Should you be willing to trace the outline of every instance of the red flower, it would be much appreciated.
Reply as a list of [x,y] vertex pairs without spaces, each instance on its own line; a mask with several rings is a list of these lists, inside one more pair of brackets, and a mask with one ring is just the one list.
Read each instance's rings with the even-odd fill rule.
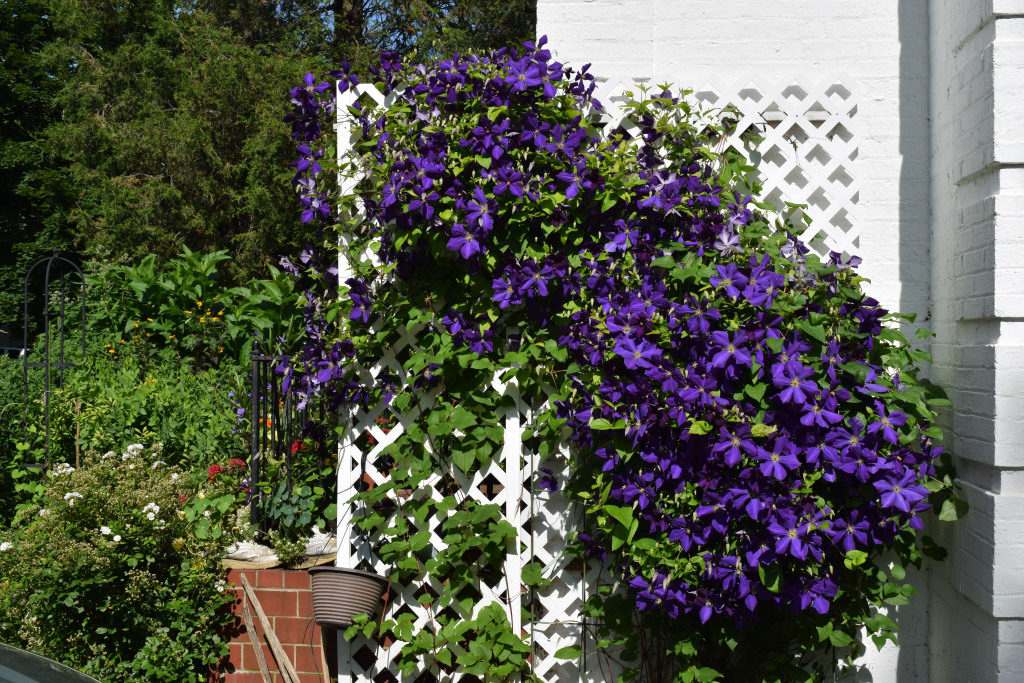
[[214,478],[219,474],[225,471],[225,468],[219,464],[214,464],[209,467],[207,472],[209,481],[213,481]]
[[244,461],[238,458],[232,458],[228,463],[228,469],[243,469],[247,466]]
[[296,440],[291,447],[291,453],[294,454],[301,450],[306,450],[307,446],[300,440]]

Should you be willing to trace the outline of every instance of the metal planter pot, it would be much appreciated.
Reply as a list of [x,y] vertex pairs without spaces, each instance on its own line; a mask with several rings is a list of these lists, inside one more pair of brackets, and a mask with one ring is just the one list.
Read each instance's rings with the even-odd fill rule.
[[330,566],[318,566],[309,569],[312,591],[315,622],[320,625],[346,628],[352,624],[352,618],[358,614],[374,614],[378,609],[388,586],[388,578],[373,573],[354,569]]

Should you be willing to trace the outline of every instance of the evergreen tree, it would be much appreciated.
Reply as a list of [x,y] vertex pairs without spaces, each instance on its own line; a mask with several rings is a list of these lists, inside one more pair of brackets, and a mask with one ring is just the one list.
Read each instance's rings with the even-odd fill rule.
[[424,57],[516,44],[533,37],[535,0],[130,0],[8,0],[0,10],[5,57],[0,69],[0,194],[0,230],[11,248],[0,250],[0,322],[20,303],[20,276],[26,265],[52,247],[75,248],[85,256],[114,261],[133,261],[151,253],[164,260],[186,246],[195,250],[231,249],[234,280],[261,275],[280,255],[293,253],[310,238],[309,227],[298,222],[289,182],[294,147],[281,120],[287,110],[287,92],[307,70],[322,75],[345,60],[363,66],[376,62],[382,49]]

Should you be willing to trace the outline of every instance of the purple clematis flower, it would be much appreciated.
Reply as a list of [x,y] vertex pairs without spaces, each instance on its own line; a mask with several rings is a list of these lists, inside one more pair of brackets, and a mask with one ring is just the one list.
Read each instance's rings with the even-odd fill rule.
[[479,224],[485,232],[489,232],[493,227],[492,205],[478,186],[472,194],[472,198],[466,203],[467,207],[467,222]]
[[917,484],[917,475],[912,471],[907,471],[898,481],[886,480],[874,482],[874,486],[879,493],[881,505],[887,508],[895,508],[907,513],[911,513],[911,507],[928,496],[928,490],[924,487]]
[[808,547],[804,540],[807,530],[807,523],[801,523],[795,514],[789,510],[784,509],[779,511],[766,528],[776,538],[774,549],[777,554],[782,555],[788,554],[801,560],[807,559]]
[[807,403],[810,397],[814,397],[819,393],[820,389],[816,382],[811,378],[814,373],[813,369],[805,366],[793,367],[788,367],[776,365],[773,369],[772,383],[781,390],[778,395],[780,400],[784,403],[794,403],[802,405]]
[[749,279],[740,271],[734,263],[729,263],[725,266],[716,266],[718,274],[710,278],[711,285],[717,288],[724,289],[726,295],[732,298],[737,298],[740,294],[740,288],[745,286]]
[[868,424],[867,429],[867,434],[873,434],[881,432],[883,439],[889,443],[895,445],[898,443],[899,437],[896,427],[905,425],[907,420],[906,415],[902,412],[898,410],[887,412],[883,404],[878,401],[874,401],[875,409],[878,419]]
[[455,251],[459,252],[463,259],[468,259],[475,254],[482,253],[484,249],[479,238],[468,228],[462,224],[457,223],[452,226],[451,238],[446,245],[449,250]]
[[797,450],[793,444],[785,437],[777,437],[770,449],[759,448],[755,459],[761,462],[760,469],[761,473],[781,481],[787,476],[788,472],[796,469],[800,466],[800,462],[796,454]]
[[631,369],[644,368],[652,368],[654,363],[660,358],[661,352],[658,347],[645,340],[638,341],[623,337],[618,341],[613,349],[614,353],[622,357],[627,368]]
[[735,333],[734,337],[730,339],[728,333],[721,331],[712,332],[712,339],[719,348],[712,360],[710,367],[719,368],[724,367],[728,364],[736,364],[751,367],[751,353],[741,345],[747,341],[745,333],[741,330]]

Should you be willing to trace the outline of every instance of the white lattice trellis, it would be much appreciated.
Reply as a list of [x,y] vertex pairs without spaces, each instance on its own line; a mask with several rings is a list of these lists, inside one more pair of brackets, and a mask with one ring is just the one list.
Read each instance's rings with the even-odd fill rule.
[[[858,103],[854,93],[838,78],[813,83],[808,81],[782,81],[768,86],[749,81],[729,87],[708,83],[693,91],[691,99],[705,108],[723,109],[731,105],[739,115],[734,130],[724,144],[745,154],[757,168],[763,188],[761,199],[781,208],[788,202],[808,205],[803,211],[812,224],[802,233],[802,239],[821,255],[832,251],[856,254],[861,223],[858,219],[859,183],[855,168],[859,150],[856,118]],[[623,114],[617,107],[623,92],[636,89],[638,84],[604,83],[598,93],[608,112],[606,130],[623,124]],[[764,140],[754,149],[746,147],[741,137],[752,129]]]
[[[500,418],[505,432],[500,456],[469,478],[456,469],[436,474],[410,495],[441,497],[445,476],[456,480],[462,492],[482,502],[497,503],[520,536],[507,549],[504,575],[493,585],[482,585],[474,611],[493,602],[501,604],[514,628],[528,637],[533,649],[532,666],[539,679],[556,683],[613,681],[617,672],[608,658],[598,658],[588,646],[589,660],[569,661],[553,657],[557,649],[591,638],[582,617],[582,605],[600,577],[573,565],[564,554],[565,541],[573,524],[569,505],[562,494],[543,491],[532,493],[527,485],[540,465],[537,454],[523,450],[522,432],[538,407],[519,395],[516,384],[494,378],[492,390],[510,399]],[[704,86],[692,95],[707,107],[735,106],[740,115],[734,134],[725,142],[744,152],[740,134],[754,126],[764,140],[753,159],[763,177],[764,198],[779,206],[785,200],[808,204],[806,212],[813,222],[803,236],[820,254],[831,250],[855,252],[858,228],[856,219],[857,183],[853,165],[858,153],[853,121],[857,107],[852,93],[836,80],[817,85],[785,83],[769,89],[748,82],[732,90]],[[368,384],[381,372],[391,372],[399,381],[396,391],[412,393],[405,410],[397,410],[395,400],[350,415],[339,445],[338,482],[339,566],[362,567],[384,573],[385,567],[370,547],[350,532],[354,509],[348,502],[362,480],[382,484],[388,473],[377,468],[378,456],[437,401],[435,392],[414,389],[406,380],[400,359],[416,349],[417,328],[408,328],[390,345],[392,350],[362,374]],[[429,662],[401,680],[392,664],[402,642],[343,641],[339,636],[340,682],[435,680],[425,675]],[[396,96],[383,97],[373,86],[361,85],[338,95],[338,152],[343,156],[352,146],[354,130],[346,115],[348,106],[367,97],[380,106],[389,106]],[[412,612],[418,628],[433,618],[431,607],[419,604],[420,586],[393,586],[385,619]],[[603,127],[631,127],[615,105],[624,87],[603,87],[601,93],[607,109]],[[521,568],[530,561],[539,561],[552,585],[533,594],[521,584]],[[433,547],[444,547],[438,532],[442,519],[429,518],[426,523]],[[394,418],[395,426],[385,434],[375,421],[384,414]],[[351,269],[343,257],[338,265],[342,282],[349,276]],[[358,179],[341,178],[341,191],[350,192]],[[565,453],[555,453],[554,465],[566,468]],[[376,442],[370,447],[361,437],[369,432]],[[523,622],[523,606],[533,617]],[[426,587],[439,593],[439,586]]]
[[830,250],[851,254],[857,252],[860,223],[857,212],[859,193],[858,175],[855,171],[859,141],[856,125],[857,98],[840,80],[830,80],[813,83],[803,80],[799,83],[783,81],[767,88],[751,81],[729,89],[707,85],[694,91],[694,96],[703,103],[716,107],[734,106],[741,116],[728,143],[743,151],[738,137],[753,126],[764,140],[749,155],[761,176],[764,190],[763,198],[778,207],[784,206],[784,201],[808,205],[804,211],[812,223],[802,234],[802,239],[819,253],[826,253]]

